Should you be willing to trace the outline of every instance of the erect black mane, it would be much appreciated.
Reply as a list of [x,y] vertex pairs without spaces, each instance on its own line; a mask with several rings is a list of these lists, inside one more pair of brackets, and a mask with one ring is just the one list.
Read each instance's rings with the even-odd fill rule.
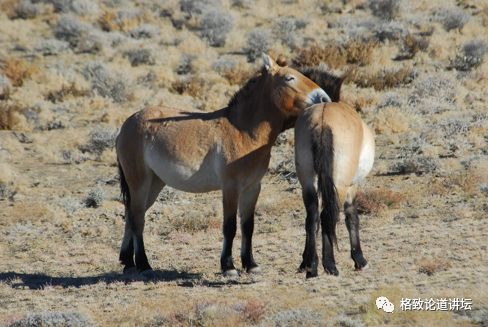
[[265,77],[266,71],[264,67],[263,67],[253,77],[249,79],[243,87],[242,87],[235,93],[234,94],[229,101],[227,106],[230,107],[236,106],[239,102],[241,102],[243,98],[247,97],[254,89],[260,80]]
[[340,77],[333,75],[321,69],[310,67],[303,68],[299,68],[298,71],[305,76],[311,80],[324,90],[328,94],[332,101],[332,102],[336,102],[340,101],[341,87],[345,79],[348,77],[349,73],[344,74]]

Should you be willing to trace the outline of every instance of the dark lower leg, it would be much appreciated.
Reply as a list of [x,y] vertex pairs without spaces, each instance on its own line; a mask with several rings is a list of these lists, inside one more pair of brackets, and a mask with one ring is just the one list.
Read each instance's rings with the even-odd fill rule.
[[322,250],[323,266],[326,273],[332,275],[338,276],[339,274],[335,264],[334,252],[333,245],[333,241],[330,236],[335,232],[328,229],[330,225],[325,222],[325,219],[333,219],[333,217],[326,217],[322,212],[321,216],[322,234]]
[[346,218],[346,225],[349,233],[351,249],[351,257],[355,264],[355,268],[359,270],[367,266],[368,264],[363,255],[360,244],[359,231],[359,219],[357,211],[355,207],[354,203],[346,203],[344,207]]
[[303,198],[307,213],[306,222],[306,237],[305,248],[302,256],[303,260],[300,266],[300,271],[307,271],[307,278],[316,277],[318,274],[317,267],[318,269],[317,241],[317,236],[319,227],[318,208],[318,200],[317,196],[315,192],[307,192],[309,193],[304,193]]
[[236,215],[234,214],[233,216],[224,218],[223,231],[224,240],[223,244],[223,248],[221,258],[221,269],[224,273],[231,270],[235,270],[235,267],[233,263],[232,252],[233,241],[236,234]]
[[126,224],[125,229],[124,236],[119,257],[121,264],[124,265],[124,272],[135,267],[134,258],[134,246],[131,227],[130,226],[130,219],[132,218],[126,216]]
[[252,252],[252,238],[254,227],[254,212],[249,217],[245,218],[241,218],[243,222],[241,223],[242,238],[241,259],[243,268],[249,271],[258,267],[254,260]]

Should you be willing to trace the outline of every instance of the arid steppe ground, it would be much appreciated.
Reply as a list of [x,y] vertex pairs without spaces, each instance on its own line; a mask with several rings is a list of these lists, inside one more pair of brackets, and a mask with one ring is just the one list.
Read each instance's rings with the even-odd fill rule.
[[[0,5],[0,324],[7,326],[144,326],[357,326],[368,325],[409,326],[484,326],[488,324],[488,231],[486,226],[488,214],[488,3],[479,1],[355,1],[290,0],[269,2],[260,0],[139,0],[1,0]],[[113,140],[125,118],[149,104],[206,111],[220,109],[260,66],[260,52],[287,57],[292,67],[317,66],[339,75],[351,71],[341,94],[376,132],[376,155],[374,168],[360,188],[361,232],[362,247],[371,269],[361,272],[354,271],[343,214],[338,228],[337,277],[324,275],[308,280],[298,272],[305,239],[305,212],[294,170],[293,129],[282,134],[276,143],[257,206],[254,242],[255,259],[264,271],[261,276],[242,274],[238,279],[225,279],[220,273],[222,206],[220,193],[192,194],[164,188],[156,204],[147,212],[145,234],[146,250],[157,279],[148,283],[137,275],[123,276],[118,257],[124,226]],[[469,299],[472,309],[447,307],[448,311],[401,310],[401,299],[429,301]],[[384,295],[396,306],[393,314],[376,309],[375,300]],[[238,231],[233,257],[239,266],[240,236]]]

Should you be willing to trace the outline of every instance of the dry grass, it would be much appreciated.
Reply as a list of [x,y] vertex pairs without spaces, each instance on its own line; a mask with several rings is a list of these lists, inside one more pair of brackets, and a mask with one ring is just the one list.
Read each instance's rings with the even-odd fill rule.
[[3,69],[3,73],[10,79],[12,85],[16,87],[22,86],[25,80],[31,77],[37,70],[37,69],[34,65],[26,63],[23,59],[10,59],[5,62]]
[[[482,35],[486,31],[488,7],[471,1],[419,2],[412,6],[375,7],[370,1],[332,1],[318,9],[314,0],[273,2],[197,0],[141,1],[51,1],[7,0],[0,3],[0,258],[0,325],[37,319],[47,323],[57,318],[103,326],[211,325],[216,326],[378,326],[477,326],[487,322],[488,302],[485,257],[488,181],[488,162],[486,153],[488,65]],[[361,246],[371,269],[355,272],[345,223],[338,224],[338,249],[335,254],[341,278],[321,274],[313,280],[296,273],[302,259],[306,212],[294,167],[293,129],[281,135],[272,149],[270,168],[264,178],[256,212],[253,245],[254,257],[264,274],[250,275],[240,269],[241,234],[239,228],[233,246],[234,259],[241,278],[230,280],[221,276],[219,260],[222,247],[222,200],[220,192],[190,194],[165,188],[155,205],[147,211],[144,238],[147,255],[157,277],[150,284],[137,275],[124,275],[117,259],[125,224],[118,183],[113,137],[127,117],[147,105],[162,105],[189,110],[214,110],[223,107],[240,87],[261,67],[260,56],[263,49],[275,57],[281,54],[296,67],[321,65],[337,76],[354,69],[342,89],[342,98],[356,107],[364,121],[377,131],[374,169],[359,188],[358,207],[365,215],[361,222]],[[404,298],[473,298],[472,311],[400,311],[400,300]],[[223,42],[213,42],[210,27],[201,23],[208,10],[227,13],[235,25]],[[385,295],[396,307],[391,315],[375,307],[375,299]],[[276,33],[277,26],[292,28]],[[467,55],[477,60],[456,59]],[[380,1],[386,6],[399,3]],[[196,13],[190,6],[200,6]]]
[[365,190],[359,191],[356,200],[356,205],[358,212],[370,215],[373,214],[377,214],[385,210],[399,208],[401,203],[405,200],[404,195],[399,192],[394,192],[388,189],[374,189],[372,190]]

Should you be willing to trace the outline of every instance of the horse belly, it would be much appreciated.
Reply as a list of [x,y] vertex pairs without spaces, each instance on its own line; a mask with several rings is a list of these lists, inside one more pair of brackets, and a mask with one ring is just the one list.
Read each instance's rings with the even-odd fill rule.
[[211,152],[202,158],[195,157],[191,162],[179,160],[175,157],[169,156],[162,153],[153,153],[148,155],[149,160],[149,165],[156,175],[167,185],[171,187],[182,191],[194,193],[202,193],[221,189],[220,179],[215,172],[215,166],[212,153]]

